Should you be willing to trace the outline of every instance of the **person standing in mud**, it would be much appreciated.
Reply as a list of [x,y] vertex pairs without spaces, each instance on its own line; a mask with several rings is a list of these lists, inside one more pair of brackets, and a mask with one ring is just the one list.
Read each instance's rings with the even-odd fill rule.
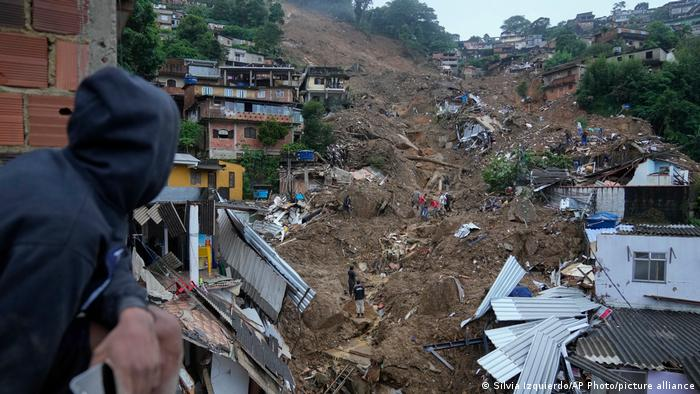
[[360,318],[364,317],[364,304],[365,292],[364,288],[359,280],[358,280],[356,284],[353,289],[353,297],[355,301],[356,309],[356,318]]
[[348,272],[348,293],[352,298],[353,294],[353,290],[355,286],[356,282],[356,273],[354,270],[354,266],[350,265]]

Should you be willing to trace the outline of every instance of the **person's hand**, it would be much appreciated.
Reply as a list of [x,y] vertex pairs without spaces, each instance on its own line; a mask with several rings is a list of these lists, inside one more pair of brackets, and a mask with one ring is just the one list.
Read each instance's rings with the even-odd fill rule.
[[112,368],[119,390],[126,394],[149,394],[159,384],[161,376],[161,354],[155,328],[153,315],[145,309],[139,308],[127,308],[121,312],[118,324],[94,350],[91,365],[103,362]]

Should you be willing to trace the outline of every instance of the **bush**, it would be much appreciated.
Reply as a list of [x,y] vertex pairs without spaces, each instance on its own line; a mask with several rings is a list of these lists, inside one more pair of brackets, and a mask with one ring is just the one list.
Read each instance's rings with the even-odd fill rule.
[[292,143],[286,144],[282,147],[282,152],[288,154],[294,154],[299,151],[303,150],[307,150],[308,148],[306,145],[300,142],[296,142]]
[[302,113],[305,124],[301,142],[310,148],[324,155],[327,147],[334,142],[333,128],[321,119],[325,114],[325,109],[324,105],[317,101],[310,101],[303,106]]
[[252,186],[256,184],[267,184],[271,185],[274,192],[277,192],[279,188],[279,157],[267,155],[261,150],[254,150],[244,147],[242,155],[238,162],[245,168],[243,185],[245,198],[252,198]]
[[502,157],[496,157],[487,165],[482,174],[483,179],[489,186],[489,190],[500,192],[504,191],[505,189],[514,185],[517,175],[517,164]]
[[278,141],[284,138],[288,135],[290,130],[289,127],[283,125],[278,122],[273,120],[274,121],[266,121],[261,124],[258,130],[258,138],[264,146],[273,146],[278,143]]
[[179,149],[189,152],[189,151],[197,146],[202,135],[204,127],[195,122],[187,120],[183,120],[181,124],[179,140]]
[[386,164],[386,162],[385,157],[380,155],[375,154],[371,154],[373,155],[368,156],[366,160],[367,164],[370,166],[379,170],[383,170]]
[[517,94],[522,98],[526,98],[528,95],[528,84],[526,81],[522,81],[517,85],[516,90]]

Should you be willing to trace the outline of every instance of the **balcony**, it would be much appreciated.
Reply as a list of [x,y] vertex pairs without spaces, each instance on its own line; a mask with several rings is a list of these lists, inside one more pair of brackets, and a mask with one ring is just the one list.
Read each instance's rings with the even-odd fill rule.
[[253,122],[276,121],[280,123],[291,124],[303,124],[303,118],[300,112],[292,110],[286,107],[272,107],[276,109],[267,108],[269,106],[253,106],[252,111],[247,111],[243,108],[230,107],[210,105],[202,107],[201,118],[220,119],[227,119]]

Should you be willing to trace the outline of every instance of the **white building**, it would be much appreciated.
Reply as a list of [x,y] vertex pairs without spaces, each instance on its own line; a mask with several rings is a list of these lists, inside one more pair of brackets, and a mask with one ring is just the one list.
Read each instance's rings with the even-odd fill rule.
[[596,259],[601,269],[596,273],[595,286],[595,294],[607,305],[615,307],[625,307],[680,311],[700,312],[700,260],[700,228],[688,225],[671,225],[663,226],[638,225],[634,226],[621,226],[614,232],[597,234],[596,245]]
[[229,62],[231,62],[235,65],[262,65],[266,64],[264,56],[259,54],[251,53],[244,50],[235,48],[231,48],[228,53],[227,60]]

